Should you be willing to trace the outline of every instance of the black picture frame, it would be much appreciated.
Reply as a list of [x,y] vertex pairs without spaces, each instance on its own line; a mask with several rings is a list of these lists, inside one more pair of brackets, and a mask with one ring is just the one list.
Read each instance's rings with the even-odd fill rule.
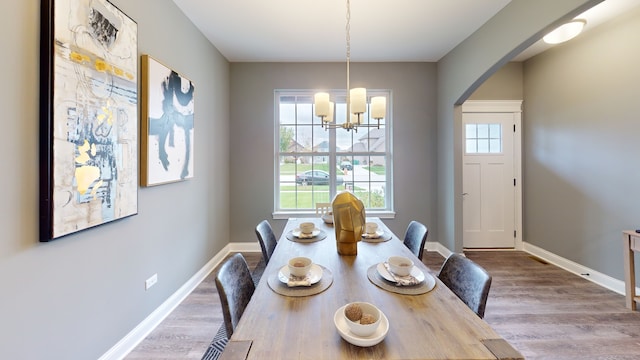
[[138,32],[137,23],[107,0],[41,0],[40,89],[40,167],[40,241],[46,242],[119,219],[137,214],[138,202]]

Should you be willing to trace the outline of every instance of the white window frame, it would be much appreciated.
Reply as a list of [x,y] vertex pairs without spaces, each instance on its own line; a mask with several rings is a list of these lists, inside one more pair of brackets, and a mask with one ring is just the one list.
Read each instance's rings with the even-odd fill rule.
[[[336,132],[348,132],[341,128],[325,130],[315,125],[314,130],[328,131],[329,137],[329,152],[308,152],[309,156],[328,156],[330,170],[337,171],[337,160],[338,156],[356,157],[361,156],[384,156],[386,160],[385,170],[384,191],[385,204],[384,208],[366,209],[367,216],[374,216],[382,218],[395,218],[393,195],[393,162],[392,121],[391,117],[392,111],[392,94],[390,90],[367,90],[368,99],[373,96],[385,96],[387,100],[387,117],[381,121],[380,129],[383,129],[385,138],[385,152],[336,152]],[[312,99],[317,90],[286,90],[276,89],[274,93],[274,203],[273,219],[286,219],[297,216],[315,216],[315,208],[285,209],[280,208],[280,189],[281,185],[280,178],[280,157],[292,155],[292,153],[280,151],[280,97],[285,96],[304,96]],[[344,89],[325,91],[330,93],[332,99],[342,99],[343,103],[346,93]],[[360,127],[354,135],[354,139],[367,133],[375,128]],[[334,176],[331,176],[330,197],[335,196],[336,188],[334,181]],[[313,124],[319,124],[319,118],[313,116]],[[345,121],[339,118],[333,121],[339,124]],[[370,123],[375,124],[377,120],[371,119]]]

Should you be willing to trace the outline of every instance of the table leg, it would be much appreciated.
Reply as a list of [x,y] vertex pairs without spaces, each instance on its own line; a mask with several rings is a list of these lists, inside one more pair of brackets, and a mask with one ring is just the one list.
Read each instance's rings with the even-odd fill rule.
[[623,234],[624,268],[625,276],[626,304],[627,308],[632,310],[636,310],[635,295],[635,276],[634,255],[631,243],[632,239],[631,235]]

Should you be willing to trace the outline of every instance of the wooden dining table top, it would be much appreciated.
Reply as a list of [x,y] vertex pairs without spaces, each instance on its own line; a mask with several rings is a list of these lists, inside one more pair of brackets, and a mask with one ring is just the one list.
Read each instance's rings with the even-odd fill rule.
[[[378,218],[366,218],[378,223],[380,228],[393,236],[390,240],[376,243],[359,241],[357,256],[342,256],[337,253],[334,227],[318,218],[293,218],[288,221],[262,277],[229,342],[229,351],[225,351],[226,358],[267,359],[495,359],[520,358],[518,353],[485,322],[472,311],[436,277],[436,286],[429,292],[419,295],[405,295],[385,290],[370,281],[366,271],[372,266],[385,261],[390,255],[399,255],[411,258],[419,269],[428,275],[429,269],[404,246],[403,242]],[[368,302],[377,306],[388,319],[389,332],[380,343],[367,347],[355,346],[342,339],[334,323],[335,311],[350,302]],[[269,286],[267,278],[275,274],[294,256],[308,257],[331,272],[334,280],[327,289],[317,294],[300,297],[280,295]],[[304,221],[311,221],[328,236],[322,240],[313,242],[298,242],[288,239],[286,235]]]

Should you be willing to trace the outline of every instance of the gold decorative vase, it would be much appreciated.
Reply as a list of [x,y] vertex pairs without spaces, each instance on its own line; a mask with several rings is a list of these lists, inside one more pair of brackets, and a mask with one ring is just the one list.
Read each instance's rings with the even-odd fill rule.
[[357,242],[361,239],[366,221],[365,208],[361,200],[351,193],[346,190],[336,195],[332,203],[332,207],[337,246],[337,252],[341,255],[357,255]]

